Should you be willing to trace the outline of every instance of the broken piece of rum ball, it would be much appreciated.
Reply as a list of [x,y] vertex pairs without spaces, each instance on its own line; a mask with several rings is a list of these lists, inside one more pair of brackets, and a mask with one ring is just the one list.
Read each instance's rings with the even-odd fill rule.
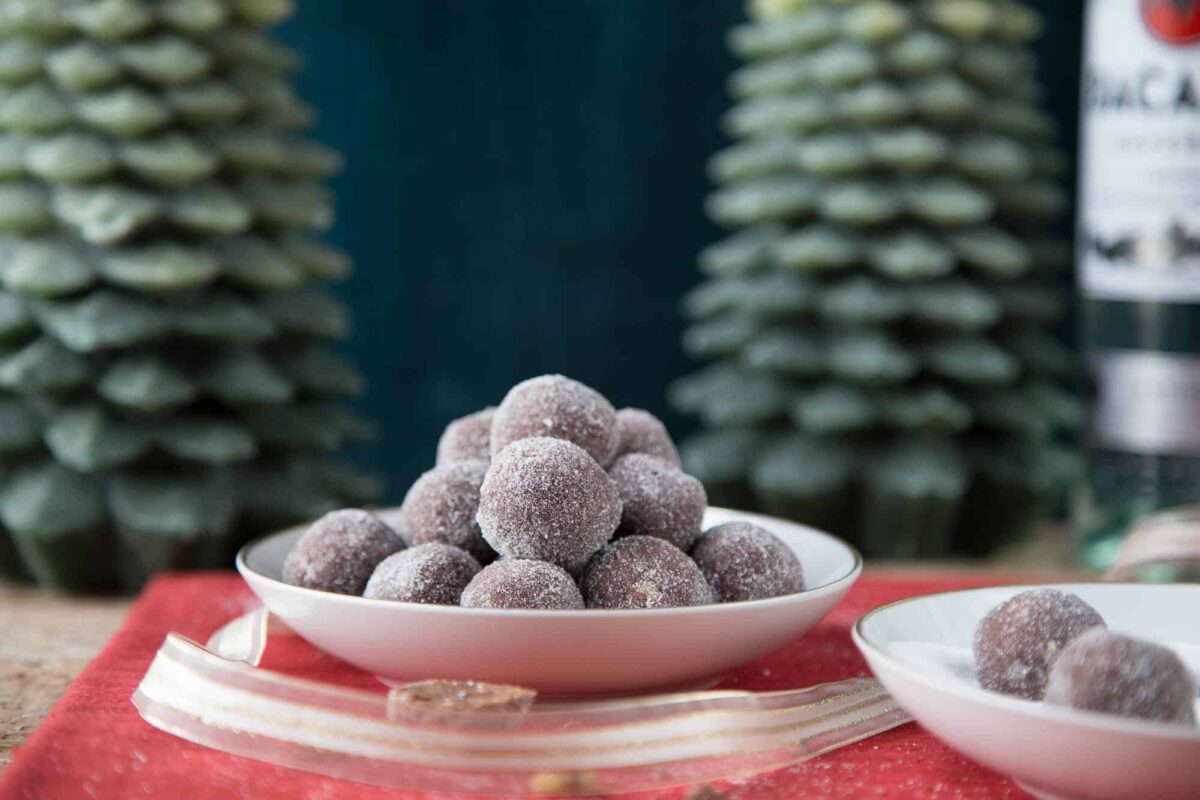
[[441,719],[443,714],[494,712],[528,712],[532,707],[537,695],[535,690],[512,685],[465,681],[431,679],[403,685],[390,690],[388,697],[388,719],[407,719],[413,721],[427,721]]
[[457,605],[462,591],[480,570],[480,564],[466,551],[441,542],[430,542],[412,547],[388,557],[377,566],[366,585],[363,596],[374,599],[446,605]]
[[568,441],[580,447],[602,466],[607,466],[615,454],[618,442],[615,410],[606,398],[591,387],[561,375],[546,375],[522,381],[510,390],[494,413],[490,435],[490,449],[493,456],[515,441],[536,437],[549,437]]
[[431,542],[441,542],[466,550],[484,564],[494,559],[494,552],[483,538],[476,518],[479,506],[480,488],[488,468],[488,462],[475,460],[446,463],[426,472],[409,488],[401,507],[401,518],[409,543],[415,545]]
[[663,539],[645,536],[629,536],[615,541],[599,552],[588,565],[581,585],[588,608],[615,609],[645,609],[703,605],[717,601],[714,592],[695,563],[682,551]]
[[616,458],[632,453],[640,453],[658,457],[678,468],[682,465],[680,456],[664,424],[656,417],[645,410],[634,408],[624,408],[616,411],[616,419],[618,438]]
[[1126,717],[1191,725],[1195,724],[1194,711],[1197,689],[1195,680],[1187,667],[1169,648],[1116,634],[1098,626],[1083,633],[1070,642],[1055,659],[1049,673],[1044,698],[1047,703]]
[[454,420],[446,427],[438,441],[436,462],[438,466],[458,461],[481,460],[485,462],[490,459],[490,431],[495,408],[489,407]]
[[804,587],[803,571],[801,563],[792,550],[781,540],[763,528],[748,522],[729,522],[712,528],[703,534],[692,548],[691,556],[714,590],[721,602],[731,602],[762,599],[800,592]]
[[638,453],[633,453],[619,457],[609,470],[609,475],[616,487],[622,502],[622,514],[617,536],[642,535],[657,537],[666,540],[682,550],[688,550],[699,535],[707,502],[703,486],[697,479],[681,471],[659,457]]
[[465,588],[460,599],[461,606],[477,608],[574,610],[585,608],[582,595],[574,580],[563,568],[548,562],[522,559],[504,559],[495,562],[481,570]]
[[283,566],[282,575],[284,582],[298,586],[345,594],[360,595],[377,565],[387,557],[405,548],[405,543],[398,533],[373,514],[360,509],[341,509],[326,514],[312,523],[287,556]]
[[515,441],[494,456],[481,486],[478,519],[484,538],[499,553],[507,558],[549,561],[564,567],[578,564],[606,543],[617,528],[621,515],[621,501],[613,481],[588,453],[572,443],[557,438],[537,437]]
[[1019,593],[990,611],[980,622],[975,631],[973,647],[979,681],[982,688],[1030,700],[1042,700],[1051,664],[1056,656],[1075,638],[1092,628],[1105,625],[1104,620],[1091,606],[1077,596],[1052,589],[1035,589]]

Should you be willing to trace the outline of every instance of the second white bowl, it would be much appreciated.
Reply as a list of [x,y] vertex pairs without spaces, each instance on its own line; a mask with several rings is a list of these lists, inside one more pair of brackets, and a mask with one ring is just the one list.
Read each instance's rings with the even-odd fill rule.
[[[911,598],[883,606],[864,615],[853,629],[854,640],[875,674],[899,704],[935,736],[980,763],[1016,779],[1035,796],[1049,800],[1125,800],[1135,798],[1162,800],[1193,800],[1200,796],[1200,728],[1123,718],[1023,700],[982,689],[976,680],[971,648],[974,630],[986,612],[1028,587],[1017,586],[958,591]],[[1200,631],[1194,611],[1200,606],[1200,585],[1066,584],[1052,587],[1077,595],[1097,610],[1112,630],[1171,646],[1194,672],[1200,667]]]

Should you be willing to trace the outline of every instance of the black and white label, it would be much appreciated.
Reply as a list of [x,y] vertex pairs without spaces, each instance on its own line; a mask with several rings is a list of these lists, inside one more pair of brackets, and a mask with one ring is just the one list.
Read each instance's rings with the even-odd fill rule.
[[1086,21],[1086,47],[1081,119],[1078,257],[1080,287],[1085,297],[1097,299],[1184,302],[1200,302],[1200,36],[1190,36],[1193,27],[1200,31],[1200,0],[1089,0]]
[[1093,440],[1097,446],[1138,453],[1188,455],[1200,454],[1200,357],[1150,351],[1104,350],[1094,355],[1093,373],[1097,381],[1097,396],[1092,421]]

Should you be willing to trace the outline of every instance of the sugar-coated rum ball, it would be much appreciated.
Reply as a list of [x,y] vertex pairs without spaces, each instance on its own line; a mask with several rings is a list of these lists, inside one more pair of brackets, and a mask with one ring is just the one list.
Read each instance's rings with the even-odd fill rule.
[[645,410],[633,408],[623,408],[616,412],[618,439],[616,458],[631,453],[640,453],[658,457],[678,468],[682,465],[680,456],[664,424],[656,417]]
[[403,549],[406,545],[398,533],[373,514],[360,509],[343,509],[330,512],[313,522],[288,555],[283,566],[283,578],[285,582],[299,586],[346,594],[360,595],[377,564],[392,554]]
[[646,609],[702,605],[716,602],[716,596],[696,564],[682,551],[663,539],[645,536],[631,536],[618,539],[598,553],[588,565],[582,583],[586,603],[589,608],[614,609]]
[[637,453],[619,457],[608,472],[616,487],[623,503],[622,518],[616,536],[647,535],[665,539],[681,549],[687,550],[700,534],[703,516],[707,505],[707,499],[702,483],[658,457]]
[[490,564],[477,574],[463,592],[460,602],[462,606],[478,608],[572,610],[585,608],[581,592],[573,579],[563,568],[548,562],[519,559],[504,559]]
[[1036,589],[1019,593],[987,613],[976,628],[973,647],[979,681],[983,688],[1031,700],[1042,700],[1050,667],[1055,657],[1074,639],[1091,628],[1105,625],[1104,621],[1092,607],[1075,595],[1052,589]]
[[390,556],[379,564],[370,578],[363,593],[364,597],[375,599],[446,605],[458,605],[461,593],[480,569],[479,563],[464,550],[440,542],[431,542],[413,547]]
[[582,383],[560,375],[545,375],[521,382],[511,389],[495,412],[490,433],[490,446],[493,456],[515,441],[535,437],[549,437],[568,441],[582,448],[602,466],[607,466],[615,454],[618,442],[615,410],[603,395]]
[[762,599],[800,592],[804,586],[803,570],[801,563],[793,551],[781,540],[762,527],[746,522],[735,521],[716,526],[704,533],[692,548],[691,556],[722,602],[727,602]]
[[578,564],[606,543],[617,528],[621,515],[621,501],[613,482],[596,461],[578,446],[561,439],[538,437],[515,441],[494,456],[481,488],[478,519],[484,538],[499,553],[508,558],[549,561],[565,568]]
[[409,489],[401,507],[402,524],[410,544],[440,542],[464,549],[482,562],[490,561],[495,555],[483,538],[476,518],[479,506],[480,488],[488,468],[488,462],[477,460],[451,462],[427,471]]
[[1111,633],[1103,628],[1093,628],[1075,638],[1055,659],[1049,674],[1045,694],[1045,702],[1079,709],[1141,719],[1193,725],[1197,686],[1191,672],[1175,653],[1163,646]]
[[478,460],[487,461],[490,457],[490,431],[495,408],[489,407],[482,410],[454,420],[446,428],[439,439],[437,447],[437,465],[441,465],[453,462]]

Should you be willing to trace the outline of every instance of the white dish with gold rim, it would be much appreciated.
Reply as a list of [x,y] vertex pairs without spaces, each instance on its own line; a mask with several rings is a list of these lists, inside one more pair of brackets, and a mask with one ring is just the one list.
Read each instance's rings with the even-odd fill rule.
[[[853,548],[829,534],[789,521],[712,507],[705,514],[704,527],[744,519],[767,528],[791,548],[802,561],[807,589],[800,593],[764,600],[672,609],[555,611],[478,609],[375,600],[286,585],[280,578],[284,558],[304,529],[292,528],[247,545],[238,555],[237,568],[267,609],[313,645],[391,683],[433,678],[471,680],[523,685],[545,693],[578,695],[640,692],[713,683],[724,672],[772,653],[817,624],[847,592],[862,571],[862,559]],[[395,517],[396,508],[379,512],[385,520]]]
[[[874,672],[896,701],[932,734],[974,760],[1015,779],[1035,796],[1049,800],[1125,800],[1129,798],[1180,800],[1200,798],[1200,728],[1122,718],[1023,700],[982,689],[975,680],[971,644],[978,621],[991,609],[1029,586],[1017,586],[946,592],[898,601],[866,613],[853,628],[853,638]],[[1074,593],[1097,609],[1111,630],[1172,647],[1194,673],[1200,671],[1200,585],[1095,584],[1054,584],[1058,590]]]

